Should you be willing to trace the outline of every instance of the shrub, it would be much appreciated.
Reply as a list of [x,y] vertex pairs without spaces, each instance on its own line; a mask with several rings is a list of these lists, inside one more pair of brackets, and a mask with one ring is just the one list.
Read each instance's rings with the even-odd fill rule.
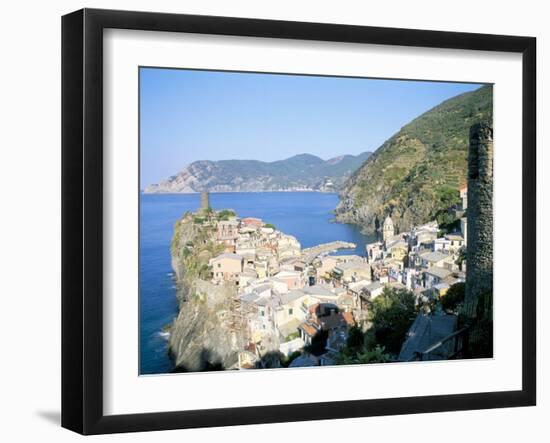
[[297,331],[295,332],[294,332],[285,337],[285,342],[288,342],[293,340],[299,337],[300,335],[301,334]]
[[351,327],[349,331],[346,345],[349,350],[354,351],[358,351],[363,347],[364,343],[364,334],[359,327],[355,325],[355,326]]
[[465,283],[459,282],[451,286],[445,294],[440,298],[440,302],[442,307],[445,311],[455,313],[459,311],[464,301],[465,295]]
[[302,355],[300,351],[294,351],[288,356],[283,358],[281,363],[283,367],[289,367],[289,366],[292,362],[294,360]]
[[385,352],[385,348],[377,345],[372,350],[363,349],[358,352],[354,353],[347,349],[337,355],[336,360],[336,364],[340,365],[357,364],[384,363],[392,361],[391,355]]
[[407,332],[412,324],[418,312],[416,306],[416,301],[413,293],[405,289],[385,288],[383,293],[374,299],[370,306],[369,319],[372,325],[367,343],[371,349],[378,345],[395,354],[399,353]]
[[228,219],[232,217],[233,217],[237,214],[234,211],[225,209],[218,213],[218,219],[224,221],[230,220]]

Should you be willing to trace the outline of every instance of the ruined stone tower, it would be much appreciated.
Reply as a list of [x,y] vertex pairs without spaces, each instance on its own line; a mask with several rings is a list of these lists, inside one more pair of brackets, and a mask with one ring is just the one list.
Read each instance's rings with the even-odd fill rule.
[[200,199],[201,203],[201,210],[206,210],[210,209],[209,193],[205,191],[204,191],[202,192],[201,193]]
[[485,124],[478,124],[471,127],[470,132],[470,141],[468,157],[468,184],[467,233],[467,265],[465,302],[463,311],[467,318],[472,319],[476,318],[481,297],[492,292],[493,284],[493,131],[492,126]]

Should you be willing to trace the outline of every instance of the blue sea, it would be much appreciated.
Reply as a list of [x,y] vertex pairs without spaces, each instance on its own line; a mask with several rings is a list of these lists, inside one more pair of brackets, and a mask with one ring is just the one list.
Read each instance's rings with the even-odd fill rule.
[[[140,374],[158,374],[171,372],[173,364],[167,353],[167,337],[161,329],[171,323],[177,314],[175,279],[171,266],[170,247],[174,223],[187,211],[194,211],[200,206],[200,196],[196,194],[141,194],[140,201]],[[352,242],[358,246],[355,250],[340,251],[340,253],[364,255],[365,245],[375,240],[375,235],[363,235],[356,226],[331,222],[333,218],[332,212],[339,202],[337,194],[310,192],[276,192],[272,193],[210,193],[210,204],[215,209],[233,209],[242,217],[258,217],[274,225],[280,230],[296,237],[304,248],[337,240]]]

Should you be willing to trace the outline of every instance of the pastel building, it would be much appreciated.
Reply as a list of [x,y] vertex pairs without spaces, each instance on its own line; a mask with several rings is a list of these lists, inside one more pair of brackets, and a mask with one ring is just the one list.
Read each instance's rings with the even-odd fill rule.
[[244,259],[241,255],[229,253],[223,253],[209,261],[212,271],[212,280],[215,284],[219,284],[223,282],[234,281],[237,285],[240,274],[243,272],[243,267]]

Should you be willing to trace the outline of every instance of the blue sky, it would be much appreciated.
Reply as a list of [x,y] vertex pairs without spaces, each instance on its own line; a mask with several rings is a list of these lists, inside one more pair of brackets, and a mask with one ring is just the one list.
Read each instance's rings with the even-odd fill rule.
[[198,160],[249,159],[272,161],[286,158],[301,153],[310,153],[326,159],[345,154],[356,154],[377,149],[383,142],[411,120],[448,98],[481,87],[473,84],[323,77],[198,71],[152,68],[140,68],[141,187],[158,182],[178,172],[191,162]]

